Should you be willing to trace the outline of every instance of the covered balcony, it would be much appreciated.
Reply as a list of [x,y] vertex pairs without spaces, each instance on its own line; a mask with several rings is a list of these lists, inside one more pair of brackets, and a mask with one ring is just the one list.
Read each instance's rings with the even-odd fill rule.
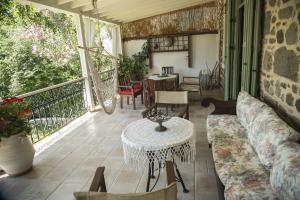
[[[170,189],[167,161],[172,163],[177,199],[184,200],[213,199],[298,199],[300,191],[299,143],[300,139],[300,71],[299,58],[300,7],[296,0],[262,1],[257,0],[211,1],[201,0],[177,1],[101,0],[20,0],[21,4],[34,6],[42,10],[65,13],[73,18],[76,24],[76,34],[80,63],[81,77],[16,96],[28,103],[30,110],[28,121],[32,130],[27,136],[35,150],[32,169],[16,176],[9,176],[0,164],[0,200],[39,199],[51,200],[90,199],[94,195],[116,194],[145,195]],[[160,123],[155,133],[164,135],[159,129],[165,124],[175,137],[180,138],[170,124],[173,119],[183,120],[172,124],[188,123],[186,128],[182,126],[178,134],[189,131],[189,124],[193,127],[190,141],[166,147],[163,153],[158,155],[155,148],[150,150],[142,146],[136,147],[136,155],[131,155],[127,143],[141,142],[149,136],[137,137],[144,134],[143,124],[138,127],[136,123],[146,119],[148,124],[161,114],[167,121]],[[97,42],[99,21],[108,25],[105,34],[110,34],[110,39]],[[147,163],[141,167],[142,154],[143,149],[148,158]],[[131,130],[135,139],[129,142],[125,135]],[[158,104],[167,105],[165,111],[157,111]],[[110,61],[97,60],[99,53]],[[105,167],[104,180],[99,170],[101,166]],[[159,96],[159,92],[170,94],[166,99]],[[83,192],[84,198],[75,197],[77,192]],[[179,104],[186,105],[184,115]],[[179,93],[186,95],[180,100]],[[160,143],[159,138],[152,143]],[[133,71],[127,72],[128,66]],[[96,184],[97,190],[92,189]]]

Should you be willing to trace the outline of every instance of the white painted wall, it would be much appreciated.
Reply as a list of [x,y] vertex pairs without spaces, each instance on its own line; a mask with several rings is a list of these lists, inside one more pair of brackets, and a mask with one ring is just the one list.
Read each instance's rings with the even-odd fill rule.
[[[188,52],[171,52],[153,53],[153,68],[149,72],[149,74],[157,73],[161,73],[161,66],[174,66],[174,71],[180,74],[180,77],[185,76],[198,76],[201,69],[205,74],[207,70],[205,63],[208,65],[211,70],[212,70],[215,64],[218,59],[218,34],[206,34],[202,35],[192,35],[192,68],[188,67]],[[142,46],[147,40],[132,40],[124,42],[124,55],[130,56],[140,51]],[[182,78],[179,79],[182,80]]]

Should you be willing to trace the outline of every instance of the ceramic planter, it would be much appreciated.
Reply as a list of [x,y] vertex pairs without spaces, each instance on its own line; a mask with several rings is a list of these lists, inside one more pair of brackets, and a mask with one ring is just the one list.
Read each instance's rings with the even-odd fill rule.
[[34,157],[35,151],[32,145],[29,140],[24,133],[20,133],[9,137],[7,138],[1,138],[0,147],[0,168],[6,172],[8,174],[14,176],[20,175],[28,171],[32,168],[33,159]]

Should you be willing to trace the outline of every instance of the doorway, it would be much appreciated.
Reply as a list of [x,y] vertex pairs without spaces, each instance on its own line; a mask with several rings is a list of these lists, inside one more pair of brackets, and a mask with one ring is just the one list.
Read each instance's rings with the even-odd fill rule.
[[257,70],[257,62],[259,55],[260,39],[259,35],[261,30],[260,26],[262,5],[261,0],[226,0],[225,44],[229,44],[225,46],[225,100],[236,99],[240,91],[248,91],[252,96],[257,96]]
[[238,63],[236,64],[238,65],[237,70],[237,74],[236,78],[237,84],[236,90],[239,91],[241,90],[242,80],[242,76],[241,71],[242,73],[243,57],[243,50],[245,46],[244,39],[244,3],[243,1],[241,5],[240,3],[238,14],[238,35],[237,34],[238,43],[237,58],[236,58]]

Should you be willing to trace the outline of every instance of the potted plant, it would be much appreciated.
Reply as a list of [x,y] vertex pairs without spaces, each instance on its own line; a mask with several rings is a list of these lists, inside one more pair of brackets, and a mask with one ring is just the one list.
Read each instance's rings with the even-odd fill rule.
[[28,115],[30,114],[30,110],[27,104],[22,98],[13,97],[0,101],[0,168],[10,175],[19,175],[25,173],[31,169],[35,151],[31,143],[26,135],[30,132],[30,126],[28,120]]
[[149,57],[150,55],[148,42],[145,42],[142,47],[142,51],[138,52],[130,57],[129,56],[119,55],[119,74],[125,76],[125,78],[134,81],[141,81],[145,78],[144,77],[148,72],[148,70],[149,66],[147,66],[146,61]]

